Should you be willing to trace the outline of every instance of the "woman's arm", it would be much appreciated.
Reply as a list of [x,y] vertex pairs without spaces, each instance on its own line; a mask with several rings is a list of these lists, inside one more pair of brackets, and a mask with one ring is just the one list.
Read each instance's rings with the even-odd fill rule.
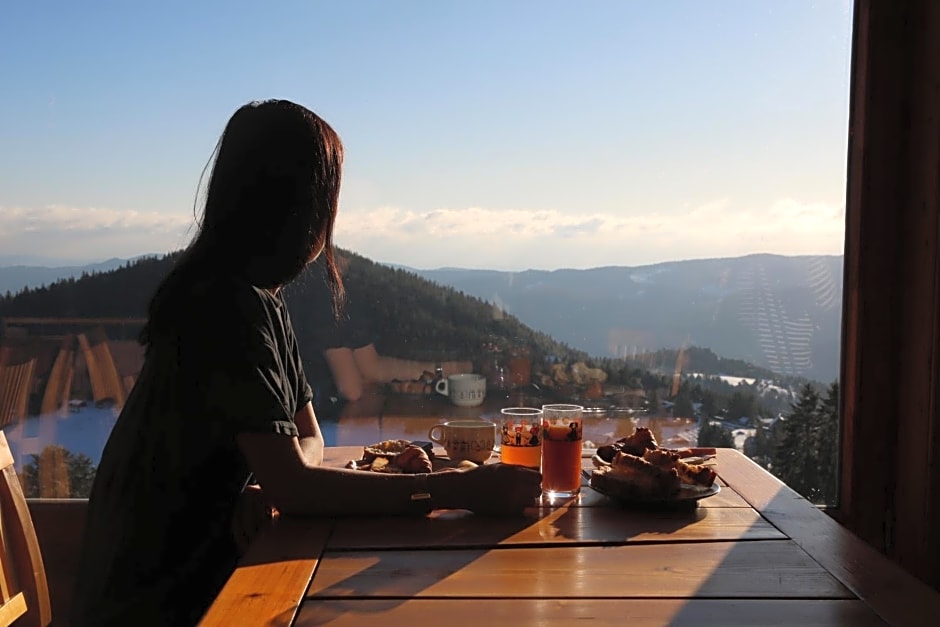
[[431,495],[435,508],[463,509],[490,514],[519,514],[527,507],[532,506],[540,493],[541,474],[519,466],[500,464],[483,465],[470,470],[419,475],[375,473],[318,466],[309,461],[298,437],[288,437],[281,434],[245,432],[237,436],[238,445],[272,505],[283,515],[325,515],[402,514],[413,513],[410,495],[427,490]]
[[302,409],[295,414],[294,421],[299,431],[298,442],[305,461],[312,466],[318,466],[322,463],[323,457],[324,441],[316,419],[312,403],[308,402]]
[[346,347],[325,349],[324,356],[331,373],[339,395],[346,400],[353,401],[359,400],[362,396],[366,385],[366,381],[354,357],[353,349]]
[[[343,347],[324,350],[324,355],[339,393],[344,399],[352,401],[359,400],[370,383],[385,383],[395,380],[414,380],[420,377],[423,372],[434,372],[438,363],[412,360],[380,355],[371,343],[356,349]],[[447,361],[439,364],[444,375],[472,372],[472,361]]]

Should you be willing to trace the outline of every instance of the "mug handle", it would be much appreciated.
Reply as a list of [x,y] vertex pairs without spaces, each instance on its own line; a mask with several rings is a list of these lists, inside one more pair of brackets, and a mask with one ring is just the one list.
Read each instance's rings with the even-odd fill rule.
[[[428,435],[428,439],[437,444],[444,446],[444,443],[441,438],[445,427],[446,426],[442,424],[438,424],[433,426],[429,430]],[[438,437],[435,436],[435,431],[440,430],[440,436]]]
[[449,396],[449,390],[448,379],[444,378],[437,381],[435,385],[435,390],[436,392],[445,396]]

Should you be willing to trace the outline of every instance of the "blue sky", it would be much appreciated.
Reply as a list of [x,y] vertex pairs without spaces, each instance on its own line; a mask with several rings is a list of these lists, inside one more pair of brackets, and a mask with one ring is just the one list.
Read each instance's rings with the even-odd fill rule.
[[374,259],[421,267],[456,266],[508,269],[639,265],[663,260],[770,252],[785,254],[828,254],[842,252],[851,13],[849,0],[585,1],[352,1],[346,2],[90,2],[12,3],[4,8],[0,31],[0,255],[39,255],[67,260],[90,260],[172,250],[186,244],[198,178],[227,119],[238,106],[254,98],[285,97],[309,106],[331,123],[344,140],[347,156],[336,242]]

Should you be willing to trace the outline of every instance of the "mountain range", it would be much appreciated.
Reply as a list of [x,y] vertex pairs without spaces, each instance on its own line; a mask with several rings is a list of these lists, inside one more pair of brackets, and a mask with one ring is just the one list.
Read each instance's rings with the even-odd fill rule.
[[783,375],[798,376],[829,382],[839,377],[843,257],[839,256],[788,256],[757,254],[740,257],[678,261],[634,267],[604,267],[591,269],[511,272],[450,268],[430,270],[408,269],[420,276],[500,306],[528,326],[594,356],[627,357],[664,348],[707,347],[719,355],[748,361]]
[[98,272],[105,272],[118,268],[139,257],[129,259],[113,258],[103,261],[89,264],[71,263],[64,265],[58,264],[54,260],[39,256],[0,256],[0,295],[8,292],[15,293],[25,287],[34,288],[50,284],[61,279],[78,278],[83,274],[90,274]]
[[[732,258],[688,260],[633,267],[615,266],[580,270],[568,269],[551,271],[531,270],[516,272],[454,268],[431,269],[394,267],[499,307],[535,331],[541,332],[571,347],[597,357],[632,357],[666,348],[705,347],[722,356],[747,361],[780,374],[827,382],[838,378],[843,261],[841,256],[786,256],[761,254]],[[127,265],[129,260],[113,259],[95,265],[58,267],[26,266],[0,267],[0,293],[51,283],[55,280],[108,271]]]

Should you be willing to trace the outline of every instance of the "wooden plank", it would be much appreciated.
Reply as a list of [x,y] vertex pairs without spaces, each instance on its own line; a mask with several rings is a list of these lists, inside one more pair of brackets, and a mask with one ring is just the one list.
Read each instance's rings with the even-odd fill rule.
[[14,459],[10,448],[5,436],[0,439],[0,468],[4,468],[14,465]]
[[15,423],[25,418],[27,414],[29,394],[36,362],[36,358],[16,365],[8,365],[0,368],[0,428]]
[[897,357],[897,380],[901,385],[897,398],[897,430],[897,473],[894,488],[892,532],[888,553],[907,569],[935,588],[940,588],[940,480],[938,465],[940,457],[940,392],[940,316],[937,311],[940,300],[940,116],[936,115],[940,107],[940,3],[929,0],[912,1],[903,34],[907,39],[911,77],[909,102],[905,97],[904,117],[906,131],[915,139],[906,145],[909,167],[904,168],[907,179],[907,210],[899,221],[905,231],[901,240],[916,245],[898,247],[904,262],[904,272],[896,276],[904,306],[898,309],[899,334],[893,336],[894,350]]
[[887,622],[894,625],[922,625],[925,616],[934,619],[940,615],[940,594],[906,571],[845,528],[737,451],[722,448],[719,452],[719,471],[726,481],[771,523],[788,536]]
[[266,625],[270,626],[291,625],[324,549],[332,523],[327,521],[281,518],[264,530],[254,542],[200,623],[205,626],[227,626],[239,624]]
[[6,438],[0,431],[0,500],[0,507],[4,512],[5,535],[7,550],[13,557],[19,587],[26,597],[28,614],[21,622],[26,625],[48,625],[51,621],[51,609],[49,593],[41,551],[22,489],[13,465],[8,463],[12,460]]
[[96,402],[107,398],[107,393],[105,383],[86,335],[83,333],[79,333],[77,338],[81,351],[85,361],[85,366],[88,373],[89,381],[92,389],[93,397]]
[[608,598],[853,598],[852,594],[794,543],[789,541],[763,541],[755,542],[719,542],[614,546],[580,546],[462,550],[328,552],[323,558],[307,595],[318,598]]
[[7,545],[5,517],[1,508],[0,510],[0,603],[5,603],[10,600],[11,596],[15,591],[16,579],[15,570],[12,556]]
[[100,373],[105,391],[104,394],[106,398],[111,398],[119,409],[125,403],[125,395],[122,381],[118,372],[110,347],[110,342],[103,328],[94,328],[91,333],[93,341],[90,348],[94,355],[94,359]]
[[59,445],[46,445],[39,454],[39,498],[70,498],[70,482],[66,457],[67,450]]
[[18,592],[11,598],[0,605],[0,624],[5,625],[11,625],[17,619],[23,616],[27,611],[27,605],[25,596],[22,592]]
[[842,330],[842,443],[839,517],[849,528],[880,551],[884,551],[935,588],[940,588],[940,371],[940,218],[940,89],[940,5],[934,0],[856,0],[849,112],[848,180],[846,204],[845,288]]
[[50,415],[59,413],[64,407],[67,400],[67,392],[66,385],[70,385],[72,364],[74,355],[71,346],[74,338],[68,337],[62,344],[58,352],[47,380],[41,404],[40,415]]
[[488,599],[482,607],[479,600],[451,599],[376,600],[318,600],[304,603],[296,623],[298,627],[321,625],[359,627],[363,625],[429,625],[438,624],[452,626],[485,624],[489,627],[517,627],[521,625],[564,626],[575,624],[618,625],[633,627],[660,627],[667,624],[673,627],[780,627],[830,625],[853,627],[875,627],[885,624],[861,602],[853,600],[778,600],[590,599]]
[[545,544],[557,545],[574,544],[616,544],[642,542],[663,543],[677,542],[786,539],[785,535],[771,525],[751,508],[701,508],[683,511],[633,511],[615,507],[531,508],[526,517],[479,517],[462,510],[441,510],[424,519],[399,517],[356,518],[343,521],[336,529],[330,541],[330,550],[447,547],[481,547]]

